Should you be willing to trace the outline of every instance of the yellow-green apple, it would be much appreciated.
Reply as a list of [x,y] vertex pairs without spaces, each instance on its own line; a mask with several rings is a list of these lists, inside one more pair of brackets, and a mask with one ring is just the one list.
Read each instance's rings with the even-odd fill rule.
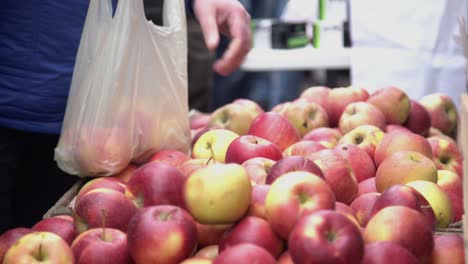
[[211,158],[218,162],[224,163],[225,161],[226,152],[231,142],[239,136],[238,134],[234,132],[227,129],[214,129],[204,132],[198,139],[193,146],[192,151],[192,158]]
[[329,124],[328,119],[328,115],[326,111],[323,107],[316,103],[303,100],[296,100],[287,105],[284,109],[282,115],[288,119],[299,132],[301,136],[303,136],[313,129],[321,127],[328,127]]
[[300,141],[295,143],[290,146],[285,150],[283,152],[283,157],[292,156],[300,156],[307,157],[311,154],[321,150],[326,149],[326,147],[318,142],[310,140],[302,140]]
[[215,126],[219,128],[223,128],[234,132],[239,135],[245,135],[248,131],[251,124],[256,117],[260,114],[257,110],[246,107],[241,104],[230,103],[222,106],[217,109],[211,113],[211,118],[208,126]]
[[197,257],[191,257],[189,258],[188,258],[179,263],[180,264],[212,264],[213,262],[213,260],[205,258]]
[[282,152],[277,145],[273,143],[266,139],[252,135],[241,135],[232,141],[229,145],[226,151],[225,162],[228,163],[234,163],[241,164],[250,159],[256,157],[261,157],[268,158],[272,160],[276,161],[282,158]]
[[132,141],[129,132],[119,127],[107,128],[93,127],[95,128],[84,128],[79,131],[71,145],[74,160],[69,162],[77,163],[74,166],[79,169],[76,173],[82,175],[108,176],[119,172],[125,168],[130,162],[132,158]]
[[34,230],[30,228],[22,227],[16,227],[6,231],[0,235],[0,263],[3,263],[3,259],[5,254],[10,247],[19,239],[23,236],[30,233],[34,232]]
[[443,264],[447,263],[454,264],[461,264],[465,263],[465,250],[463,236],[459,234],[454,234],[444,233],[446,234],[435,235],[434,240],[434,247],[432,253],[432,264]]
[[126,233],[120,230],[112,228],[94,228],[80,234],[71,245],[71,247],[77,263],[89,264],[108,263],[111,261],[114,264],[125,264],[132,263],[127,247],[127,237]]
[[260,185],[256,185],[252,186],[252,191],[251,200],[248,212],[247,213],[248,216],[254,216],[259,217],[267,220],[265,204],[266,197],[270,188],[271,185],[265,184],[258,184]]
[[412,131],[402,125],[396,124],[387,124],[385,128],[385,132],[388,133],[394,132],[397,131],[402,132],[413,133]]
[[200,168],[210,164],[215,164],[215,162],[213,159],[205,158],[193,158],[195,159],[190,159],[182,164],[179,168],[182,172],[186,178],[194,171]]
[[127,167],[118,173],[108,177],[113,178],[114,178],[122,180],[125,183],[127,183],[131,177],[133,173],[138,167],[136,164],[130,163]]
[[217,129],[221,129],[221,128],[213,126],[209,126],[195,130],[191,130],[191,139],[190,146],[193,150],[193,147],[196,142],[200,137],[202,135],[207,132],[211,130]]
[[326,182],[320,177],[307,171],[297,171],[287,173],[277,179],[271,186],[265,201],[265,205],[267,218],[273,229],[282,239],[287,239],[292,229],[301,216],[310,214],[321,209],[334,209],[335,203],[335,197],[332,190]]
[[437,173],[438,177],[437,179],[437,183],[441,188],[443,190],[447,193],[451,193],[457,196],[462,197],[463,195],[463,183],[460,177],[454,172],[450,170],[438,170]]
[[374,193],[367,193],[360,196],[359,196],[351,202],[350,207],[355,213],[355,215],[361,227],[365,227],[371,217],[371,213],[373,209],[375,203],[378,199],[380,195],[381,194],[377,193],[373,192]]
[[191,111],[189,118],[190,129],[199,129],[208,126],[209,122],[211,118],[211,114],[209,113],[205,113],[197,111]]
[[436,218],[436,224],[438,228],[445,228],[452,223],[453,219],[453,210],[451,201],[449,197],[436,183],[422,180],[417,180],[407,183],[407,185],[413,188],[417,191],[427,200],[434,211]]
[[205,224],[230,224],[235,222],[244,216],[248,209],[251,199],[251,181],[244,167],[235,163],[227,164],[219,163],[206,166],[196,170],[186,179],[184,187],[183,194],[185,205],[190,214],[200,223]]
[[358,220],[354,211],[350,206],[340,202],[336,202],[335,205],[335,211],[344,215],[354,222],[356,225],[360,227],[359,221]]
[[290,101],[285,101],[287,102],[283,102],[276,105],[271,108],[270,112],[274,112],[279,114],[283,116],[287,108],[291,103]]
[[382,163],[382,161],[396,152],[405,150],[418,152],[430,159],[432,159],[433,155],[431,146],[426,138],[418,134],[413,133],[399,132],[396,131],[391,133],[386,133],[380,142],[377,146],[375,150],[374,156],[374,160],[377,167]]
[[352,168],[348,163],[346,159],[342,157],[338,151],[333,149],[326,149],[312,154],[309,158],[322,170],[325,180],[333,191],[337,201],[342,202],[346,204],[350,204],[357,194],[358,190],[358,183]]
[[183,206],[183,201],[182,192],[185,180],[185,177],[182,171],[171,165],[160,162],[151,162],[142,166],[136,170],[127,185],[128,191],[137,207],[143,207],[152,205],[171,204],[169,205]]
[[384,241],[394,242],[407,249],[418,259],[418,263],[430,263],[433,246],[433,234],[432,229],[427,222],[423,214],[413,209],[403,206],[389,206],[384,208],[371,218],[366,227],[364,233],[364,239],[367,244]]
[[294,264],[293,260],[292,259],[290,253],[289,255],[289,251],[286,251],[278,258],[277,263],[278,264]]
[[407,207],[418,211],[424,215],[428,223],[434,231],[436,227],[436,217],[434,211],[428,201],[418,192],[414,189],[406,185],[402,184],[398,184],[389,188],[383,192],[381,194],[376,200],[371,210],[369,217],[374,216],[377,212],[386,207],[398,205]]
[[384,241],[379,242],[369,243],[365,245],[365,251],[363,259],[361,264],[390,264],[399,263],[412,264],[416,264],[420,263],[416,257],[407,249],[396,242]]
[[282,239],[274,232],[269,222],[262,218],[251,216],[247,216],[237,223],[232,228],[225,232],[219,243],[219,250],[221,253],[228,248],[238,244],[247,243],[256,244],[254,245],[260,246],[267,250],[270,254],[276,258],[283,252],[284,247]]
[[276,161],[273,160],[268,158],[260,157],[255,157],[247,160],[241,164],[246,170],[251,180],[256,184],[265,184],[267,175],[270,169],[275,163]]
[[357,196],[364,195],[362,194],[368,193],[377,192],[376,186],[375,183],[375,177],[371,177],[358,183],[358,192]]
[[196,248],[197,242],[197,233],[195,221],[185,210],[179,207],[171,205],[159,205],[155,206],[151,206],[140,209],[132,218],[128,226],[127,232],[128,248],[130,254],[135,263],[141,264],[150,263],[179,263],[190,256]]
[[348,86],[350,87],[340,87],[332,89],[330,91],[328,98],[329,122],[330,127],[337,127],[339,123],[339,120],[346,107],[350,104],[354,102],[358,102],[365,101],[369,98],[369,93],[365,89],[358,87]]
[[403,151],[398,151],[387,157],[378,167],[376,173],[376,185],[377,191],[381,193],[390,187],[396,184],[405,184],[412,181],[421,180],[437,183],[437,169],[433,161],[419,152],[414,151],[402,150]]
[[348,163],[354,172],[354,174],[358,183],[369,178],[374,177],[376,172],[376,168],[372,159],[367,152],[360,148],[356,145],[352,144],[341,144],[334,147],[335,150],[338,151],[341,156],[346,159]]
[[423,136],[429,136],[429,130],[431,126],[431,121],[430,116],[427,110],[416,100],[410,99],[411,107],[409,115],[403,126],[407,128],[414,133],[419,134]]
[[198,241],[198,247],[203,247],[211,245],[218,245],[220,240],[227,229],[228,230],[232,225],[233,224],[229,224],[209,225],[201,224],[195,221],[196,225]]
[[161,150],[157,152],[149,158],[148,162],[161,162],[166,163],[175,167],[178,167],[185,162],[190,159],[190,158],[186,153],[179,150],[171,149],[167,149],[165,150]]
[[306,171],[318,176],[321,178],[324,178],[324,175],[320,167],[316,165],[313,161],[305,157],[299,156],[288,156],[276,162],[270,169],[267,175],[266,180],[266,184],[272,184],[275,180],[289,172],[298,171]]
[[463,201],[463,196],[459,196],[452,193],[447,193],[452,205],[453,217],[453,222],[455,223],[461,221],[464,214]]
[[106,219],[107,227],[116,228],[125,232],[125,231],[132,216],[137,212],[137,208],[130,198],[124,194],[115,190],[109,189],[99,188],[91,191],[82,196],[79,201],[75,204],[74,211],[74,223],[77,234],[79,234],[91,228],[102,227],[102,217]]
[[288,240],[288,250],[294,263],[339,263],[360,264],[364,253],[364,241],[358,226],[345,216],[332,210],[321,210],[309,215],[302,217],[292,230]]
[[433,161],[435,162],[438,169],[444,169],[453,171],[457,173],[459,177],[463,178],[463,156],[455,141],[451,139],[437,136],[432,136],[427,139],[432,149],[433,155]]
[[56,264],[54,263],[67,264],[71,264],[75,263],[73,253],[68,243],[59,236],[50,232],[45,232],[37,231],[25,235],[18,239],[8,250],[5,255],[2,264],[18,264],[44,263]]
[[338,128],[322,127],[321,128],[317,128],[310,131],[310,132],[303,136],[302,140],[310,140],[315,141],[319,143],[328,148],[331,148],[338,144],[338,142],[342,136],[342,135]]
[[283,151],[288,147],[293,144],[299,141],[301,137],[298,130],[292,125],[290,121],[281,115],[275,112],[266,112],[259,115],[252,123],[249,129],[248,134],[253,135],[264,138],[270,141],[275,144]]
[[259,104],[254,101],[250,99],[244,98],[238,98],[232,101],[234,102],[231,103],[238,104],[251,110],[252,110],[258,114],[263,113],[264,111],[264,110]]
[[100,188],[109,189],[115,190],[124,194],[125,194],[127,189],[126,184],[122,181],[116,179],[118,178],[108,177],[98,177],[100,178],[96,178],[92,179],[84,184],[80,189],[76,196],[76,201],[79,201],[82,196],[92,190]]
[[447,94],[439,93],[434,93],[425,96],[420,99],[419,102],[429,113],[431,121],[431,126],[436,128],[440,130],[447,135],[452,135],[456,132],[458,121],[458,116],[457,109],[452,99]]
[[345,134],[355,128],[361,125],[373,125],[381,129],[381,130],[385,130],[386,124],[386,120],[383,114],[378,108],[371,104],[366,102],[355,102],[346,106],[339,120],[338,126],[342,134]]
[[372,104],[381,110],[384,115],[388,124],[403,124],[407,119],[409,115],[411,108],[410,98],[408,96],[404,91],[397,87],[390,86],[388,87],[381,88],[371,93],[367,101],[367,102]]
[[338,144],[352,144],[356,145],[367,152],[372,159],[374,159],[374,154],[376,147],[381,141],[385,134],[381,129],[372,125],[362,125],[355,128],[342,136],[338,142]]
[[266,250],[262,247],[258,246],[254,244],[246,243],[241,243],[233,246],[219,253],[219,254],[214,260],[213,264],[224,264],[247,263],[275,264],[276,262],[275,258]]
[[68,220],[61,218],[55,217],[51,217],[47,218],[41,220],[33,225],[32,228],[35,231],[46,231],[54,233],[58,235],[64,239],[70,246],[76,236],[76,232],[75,230],[73,221]]
[[217,244],[213,244],[211,245],[202,247],[195,252],[194,256],[213,260],[219,255],[219,245]]
[[304,91],[302,91],[298,99],[305,100],[310,102],[314,102],[320,105],[329,113],[328,98],[329,94],[331,90],[329,87],[323,86],[314,86],[306,88]]

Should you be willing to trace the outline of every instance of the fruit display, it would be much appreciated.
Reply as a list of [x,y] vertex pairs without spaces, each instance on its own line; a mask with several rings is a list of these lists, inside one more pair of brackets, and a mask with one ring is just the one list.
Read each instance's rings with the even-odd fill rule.
[[[143,164],[131,163],[115,175],[89,179],[76,193],[68,205],[70,215],[56,215],[42,220],[31,227],[16,227],[0,235],[0,263],[77,263],[182,264],[296,263],[300,264],[321,263],[357,264],[362,263],[464,263],[464,244],[462,234],[443,232],[447,228],[459,225],[463,215],[463,156],[457,142],[458,113],[451,98],[443,94],[431,94],[420,99],[410,98],[399,87],[385,87],[371,94],[361,87],[332,87],[309,87],[294,100],[280,104],[270,109],[263,109],[255,102],[248,99],[238,99],[209,113],[196,112],[189,117],[192,139],[190,152],[185,153],[175,149],[165,149],[154,154]],[[88,149],[91,159],[102,151]]]

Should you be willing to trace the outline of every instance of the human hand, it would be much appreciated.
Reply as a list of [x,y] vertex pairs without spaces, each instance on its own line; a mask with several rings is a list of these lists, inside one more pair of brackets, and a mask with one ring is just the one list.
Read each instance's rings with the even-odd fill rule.
[[218,47],[219,41],[219,33],[231,38],[229,46],[221,58],[214,63],[213,69],[221,75],[226,75],[232,72],[239,67],[251,47],[251,40],[250,15],[238,1],[234,0],[194,0],[194,12],[200,24],[207,47],[212,51]]

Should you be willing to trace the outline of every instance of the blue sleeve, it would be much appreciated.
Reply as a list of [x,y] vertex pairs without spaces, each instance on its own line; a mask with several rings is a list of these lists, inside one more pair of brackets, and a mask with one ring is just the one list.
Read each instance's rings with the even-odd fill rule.
[[192,16],[194,16],[193,4],[193,0],[185,0],[186,9],[188,14]]

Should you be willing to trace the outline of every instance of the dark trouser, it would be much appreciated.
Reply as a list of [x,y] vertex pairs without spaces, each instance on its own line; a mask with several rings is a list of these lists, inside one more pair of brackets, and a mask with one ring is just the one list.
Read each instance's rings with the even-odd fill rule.
[[40,220],[47,211],[78,179],[76,176],[72,176],[65,173],[58,168],[54,159],[54,149],[58,140],[58,135],[52,135],[23,132],[4,128],[0,128],[0,234],[9,229],[20,226],[25,227],[30,227]]

